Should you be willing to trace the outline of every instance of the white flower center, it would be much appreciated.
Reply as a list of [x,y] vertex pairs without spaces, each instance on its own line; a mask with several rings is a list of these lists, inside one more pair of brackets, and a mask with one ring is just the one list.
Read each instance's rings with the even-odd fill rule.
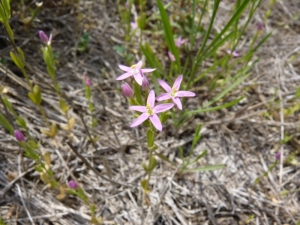
[[150,116],[154,114],[153,110],[150,105],[151,104],[147,104],[146,107],[146,112],[148,116]]
[[135,64],[130,67],[131,69],[131,74],[133,75],[137,74],[137,69],[136,71],[137,65],[138,64]]
[[175,86],[174,88],[173,86],[171,93],[169,94],[173,97],[175,97],[178,91]]

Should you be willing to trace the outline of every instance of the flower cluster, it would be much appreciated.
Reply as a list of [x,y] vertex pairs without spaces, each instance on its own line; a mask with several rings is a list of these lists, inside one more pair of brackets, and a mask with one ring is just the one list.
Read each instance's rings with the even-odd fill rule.
[[[142,60],[137,63],[129,67],[123,65],[119,65],[119,68],[125,72],[125,73],[119,76],[116,80],[123,80],[132,76],[135,80],[142,88],[148,94],[147,99],[145,106],[137,105],[133,105],[128,108],[141,113],[132,123],[129,127],[135,127],[141,124],[148,119],[149,119],[155,128],[160,131],[162,130],[162,124],[157,114],[164,112],[171,109],[176,104],[178,109],[182,110],[182,104],[180,100],[181,97],[194,97],[195,93],[188,91],[179,91],[183,77],[181,74],[176,80],[171,88],[164,80],[158,79],[160,86],[167,92],[162,94],[155,98],[155,94],[154,90],[150,90],[148,95],[149,83],[144,73],[148,73],[153,72],[155,69],[148,68],[142,69]],[[133,98],[134,92],[128,83],[124,83],[121,87],[122,87],[122,92],[124,96],[129,98]],[[161,104],[155,105],[155,100],[159,102],[164,101],[172,100],[172,102]]]

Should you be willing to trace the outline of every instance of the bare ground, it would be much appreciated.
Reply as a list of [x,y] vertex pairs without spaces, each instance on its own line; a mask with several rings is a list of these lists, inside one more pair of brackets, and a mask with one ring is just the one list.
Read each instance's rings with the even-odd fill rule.
[[[299,110],[284,118],[284,110],[295,105],[293,99],[300,84],[299,65],[300,28],[298,18],[300,6],[297,0],[277,2],[272,10],[272,14],[265,25],[264,33],[273,32],[272,36],[256,55],[260,60],[249,79],[233,92],[230,96],[247,96],[241,104],[226,110],[198,115],[183,128],[176,130],[169,123],[165,129],[169,132],[159,134],[157,143],[160,152],[166,155],[172,161],[180,163],[177,146],[183,146],[185,150],[190,146],[192,132],[198,123],[203,124],[201,141],[195,150],[195,155],[207,149],[209,154],[199,162],[198,166],[223,163],[227,165],[225,169],[209,172],[202,172],[179,175],[176,169],[163,161],[159,161],[159,165],[152,177],[151,184],[152,192],[145,196],[138,182],[145,176],[141,164],[148,156],[143,129],[132,129],[128,126],[133,118],[115,80],[120,71],[116,67],[123,60],[113,49],[114,45],[124,43],[123,38],[124,32],[117,15],[116,5],[107,1],[105,6],[100,0],[94,2],[83,1],[77,6],[60,2],[45,1],[42,12],[30,27],[25,27],[19,22],[20,10],[15,9],[11,21],[17,42],[25,50],[29,73],[33,81],[39,84],[43,91],[44,106],[50,120],[62,125],[66,120],[58,111],[57,97],[49,85],[50,80],[44,69],[37,32],[40,28],[54,34],[53,48],[58,55],[58,78],[72,109],[71,115],[76,118],[76,125],[73,131],[72,144],[85,159],[89,160],[99,174],[106,177],[103,161],[105,156],[112,174],[113,180],[120,184],[114,184],[101,178],[81,161],[67,145],[67,135],[65,131],[60,130],[55,142],[39,133],[39,129],[45,126],[43,121],[37,110],[27,97],[27,87],[21,74],[8,58],[10,48],[2,27],[0,31],[1,58],[7,59],[7,65],[0,68],[1,85],[9,88],[7,96],[18,113],[26,118],[33,136],[41,142],[42,152],[51,151],[52,166],[55,176],[62,184],[71,179],[76,179],[97,206],[97,215],[103,217],[103,224],[291,224],[295,224],[300,221],[299,206],[299,151],[300,147],[299,134]],[[56,191],[48,188],[40,181],[38,173],[34,172],[34,163],[23,156],[14,138],[0,128],[0,216],[9,224],[89,224],[90,215],[87,207],[78,199],[70,196],[63,200],[58,200]],[[82,87],[82,75],[85,70],[93,83],[93,100],[96,106],[96,116],[99,122],[96,132],[100,137],[96,151],[88,140],[81,118],[88,122],[87,104]],[[85,30],[91,34],[87,52],[79,53],[75,51],[80,37]],[[255,185],[256,178],[262,175],[274,161],[276,152],[281,152],[284,156],[277,167],[261,179],[260,184]],[[204,87],[204,92],[199,93],[198,97],[186,102],[186,106],[191,109],[197,108],[206,100],[201,96],[211,97]],[[214,29],[218,30],[224,23],[227,14],[231,9],[230,5],[221,3],[222,16],[218,17]],[[255,29],[257,21],[263,18],[269,2],[265,1],[249,26]],[[239,48],[241,54],[246,51],[249,41],[246,34]],[[286,134],[295,136],[285,144],[280,142]],[[295,158],[292,163],[286,160],[291,154]],[[285,190],[291,191],[286,195],[279,194]],[[251,36],[254,31],[250,29],[247,34]]]

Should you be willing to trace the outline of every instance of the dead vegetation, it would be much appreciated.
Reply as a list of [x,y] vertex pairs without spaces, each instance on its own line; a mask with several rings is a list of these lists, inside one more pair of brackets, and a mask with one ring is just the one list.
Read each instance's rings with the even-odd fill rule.
[[[124,43],[122,27],[118,18],[115,4],[110,1],[95,1],[82,1],[78,4],[68,1],[44,1],[43,9],[31,26],[25,26],[19,21],[22,10],[15,8],[11,21],[17,41],[26,54],[27,68],[33,81],[42,87],[44,104],[49,120],[59,124],[66,123],[65,118],[60,114],[56,96],[52,88],[41,57],[40,42],[36,32],[41,29],[54,34],[53,49],[58,56],[57,67],[58,78],[65,96],[72,108],[71,115],[76,118],[76,125],[73,131],[71,144],[92,166],[94,170],[87,166],[72,150],[68,144],[68,137],[66,131],[60,130],[56,142],[42,135],[39,130],[45,126],[35,107],[27,97],[27,86],[21,74],[9,59],[10,44],[6,41],[3,26],[0,30],[0,56],[8,62],[0,68],[1,85],[9,88],[7,96],[18,113],[26,117],[32,135],[41,142],[41,151],[51,153],[53,170],[58,181],[65,183],[71,179],[77,180],[98,208],[97,215],[103,217],[103,224],[215,224],[296,224],[300,221],[299,204],[299,152],[300,148],[299,131],[300,124],[299,109],[285,117],[284,110],[291,108],[296,104],[293,100],[297,89],[300,85],[299,64],[299,20],[294,18],[300,13],[300,6],[297,0],[276,2],[270,18],[265,25],[265,33],[272,31],[273,35],[257,54],[260,60],[252,72],[252,76],[231,94],[236,96],[245,95],[246,99],[240,104],[227,110],[199,115],[177,131],[170,124],[165,128],[168,132],[159,134],[157,143],[160,152],[166,155],[172,161],[180,163],[177,147],[182,145],[186,150],[191,143],[192,131],[199,123],[203,124],[201,141],[195,150],[195,154],[199,154],[206,149],[209,153],[198,165],[225,163],[227,168],[218,171],[179,175],[175,168],[161,160],[151,179],[152,192],[145,196],[138,182],[146,175],[140,165],[148,156],[144,136],[140,129],[132,129],[128,126],[133,117],[127,107],[126,101],[118,89],[119,85],[114,79],[120,72],[116,67],[122,60],[113,49],[114,44]],[[24,156],[13,137],[0,127],[0,216],[8,224],[89,224],[90,215],[87,207],[79,200],[70,196],[61,201],[56,198],[57,192],[48,188],[40,181],[38,173],[34,172],[34,164]],[[86,124],[90,117],[88,113],[82,85],[82,75],[85,70],[93,82],[93,98],[96,108],[96,117],[100,123],[95,132],[101,137],[95,149],[87,139],[87,134],[82,119]],[[255,179],[263,174],[274,161],[276,152],[284,154],[279,165],[255,186]],[[90,36],[87,51],[81,53],[77,51],[78,41],[84,32],[89,32]],[[209,94],[201,92],[197,98],[189,100],[186,104],[191,108],[199,107],[205,99],[201,97]],[[266,0],[252,21],[255,28],[256,20],[262,18],[268,5]],[[114,183],[109,182],[103,163],[104,156],[108,164]],[[249,44],[246,35],[239,48],[242,54]],[[224,17],[218,16],[215,29],[224,24]],[[229,6],[222,3],[221,8],[224,15],[231,10]],[[281,142],[285,135],[293,135],[291,140],[283,144]],[[289,191],[288,195],[280,195],[283,190]],[[293,162],[285,160],[294,155]],[[5,112],[1,104],[0,111]]]

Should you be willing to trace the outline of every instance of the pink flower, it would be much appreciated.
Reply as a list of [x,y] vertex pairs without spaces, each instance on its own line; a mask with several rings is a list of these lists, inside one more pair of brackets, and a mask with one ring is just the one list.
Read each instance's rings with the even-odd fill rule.
[[279,161],[281,157],[281,153],[279,152],[278,151],[275,155],[276,160]]
[[130,86],[126,83],[125,83],[121,85],[123,95],[126,97],[130,98],[131,97],[134,95],[134,92]]
[[226,52],[230,55],[231,53],[233,57],[239,57],[240,55],[235,49],[232,53],[231,50],[227,50]]
[[130,23],[132,30],[136,30],[134,29],[138,28],[138,25],[136,21]]
[[187,41],[186,39],[182,39],[182,37],[180,36],[175,40],[175,44],[178,48],[179,47]]
[[257,27],[257,28],[259,31],[263,30],[264,26],[265,25],[261,22],[258,22]]
[[143,78],[143,74],[140,73],[148,73],[153,71],[157,69],[151,69],[145,68],[147,69],[141,69],[142,65],[142,61],[139,61],[138,63],[129,67],[123,65],[119,65],[119,68],[124,71],[127,72],[116,78],[118,79],[115,80],[123,80],[131,76],[133,76],[136,81],[139,85],[142,85]]
[[147,76],[143,76],[142,84],[142,88],[145,90],[149,89],[149,83],[146,77]]
[[151,122],[157,130],[161,131],[162,129],[162,125],[160,120],[157,114],[165,111],[170,109],[175,105],[172,103],[162,104],[155,106],[155,94],[153,90],[151,90],[148,96],[147,102],[147,106],[134,106],[128,107],[132,110],[138,111],[143,113],[138,117],[138,118],[134,120],[130,126],[131,127],[135,127],[139,125],[145,121],[145,120],[150,119]]
[[14,135],[17,141],[22,142],[25,140],[24,135],[18,130],[14,130]]
[[173,54],[169,51],[168,50],[168,55],[171,61],[175,61],[176,60]]
[[39,32],[39,36],[42,42],[46,43],[46,44],[50,45],[52,40],[52,35],[51,33],[48,39],[48,36],[43,32],[45,31],[40,30]]
[[69,181],[68,184],[69,188],[74,189],[74,190],[78,188],[78,184],[73,180]]
[[165,100],[172,99],[179,109],[182,110],[182,104],[179,98],[182,97],[194,97],[196,94],[192,92],[188,91],[179,91],[180,85],[182,81],[183,77],[181,74],[175,81],[172,88],[164,81],[160,79],[158,79],[158,81],[162,88],[166,90],[168,92],[158,96],[156,99],[157,101],[161,101]]
[[88,78],[86,78],[86,86],[90,87],[91,85],[91,80]]

